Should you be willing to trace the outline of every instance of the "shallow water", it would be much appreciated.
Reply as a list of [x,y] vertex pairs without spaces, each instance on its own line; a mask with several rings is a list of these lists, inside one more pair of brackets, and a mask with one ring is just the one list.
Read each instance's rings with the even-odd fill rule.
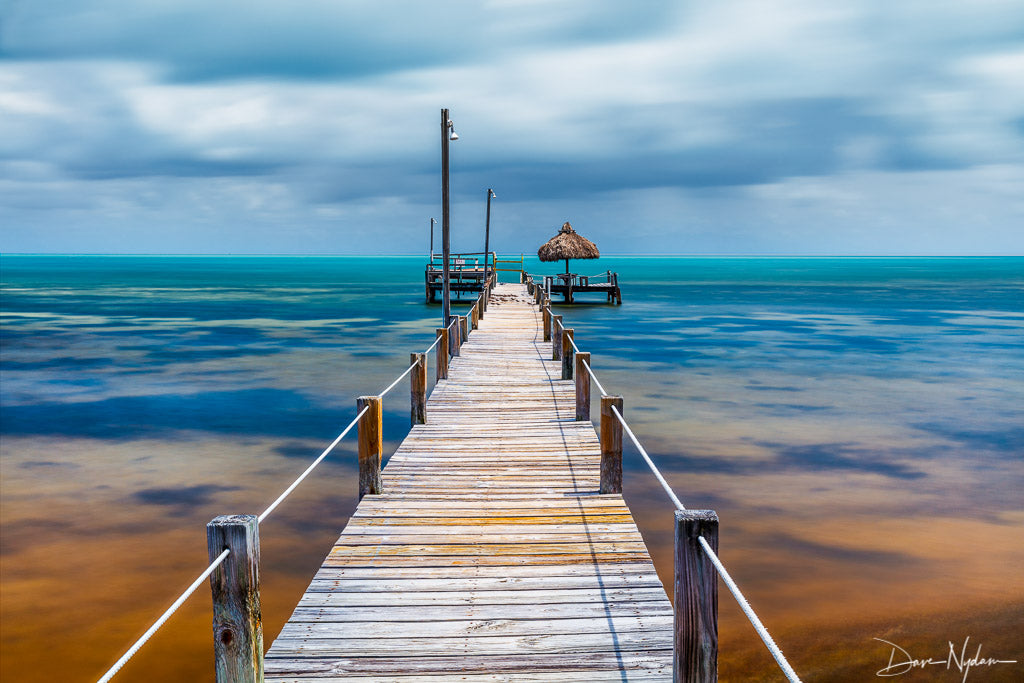
[[[747,259],[651,257],[573,263],[577,272],[619,271],[624,306],[578,305],[561,310],[607,390],[624,395],[627,419],[689,507],[715,509],[721,518],[721,556],[804,680],[868,680],[888,662],[890,648],[874,637],[897,643],[918,658],[946,658],[949,641],[983,646],[983,655],[1024,661],[1024,495],[1024,258]],[[441,311],[423,303],[421,258],[2,257],[2,577],[0,678],[20,681],[95,680],[206,565],[204,524],[218,514],[261,511],[351,419],[356,395],[377,393],[407,366],[408,353],[429,346]],[[262,527],[266,642],[275,635],[355,505],[353,443],[344,444]],[[118,680],[212,680],[208,594],[203,587],[126,668]],[[627,450],[626,493],[664,580],[671,576],[671,509],[637,454]],[[721,672],[723,680],[779,680],[778,670],[731,598],[721,593]],[[404,390],[385,400],[386,453],[409,429]],[[969,680],[1021,680],[1020,664],[973,669]],[[944,670],[908,674],[910,680],[961,680]],[[554,272],[554,266],[533,263],[532,272]]]

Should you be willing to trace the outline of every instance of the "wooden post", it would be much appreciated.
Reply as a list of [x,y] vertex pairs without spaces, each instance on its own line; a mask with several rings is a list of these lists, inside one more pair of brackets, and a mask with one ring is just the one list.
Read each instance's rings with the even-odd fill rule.
[[579,352],[575,354],[575,385],[576,407],[576,421],[590,421],[591,378],[587,368],[590,363],[591,354],[588,352]]
[[370,408],[359,421],[358,426],[359,497],[360,501],[367,494],[382,494],[381,464],[382,452],[382,399],[378,396],[362,396],[357,399],[357,411],[361,411],[365,406]]
[[447,328],[436,328],[436,336],[442,338],[436,348],[436,380],[447,379],[448,371],[448,360],[449,356],[448,349],[448,332]]
[[601,471],[600,494],[622,494],[622,425],[612,411],[613,405],[622,415],[623,407],[623,400],[621,396],[602,396],[601,403],[600,437],[601,449]]
[[562,336],[562,371],[561,378],[565,380],[573,378],[574,349],[572,344],[574,336],[574,332],[573,328],[564,328]]
[[562,315],[553,315],[551,323],[552,356],[552,360],[561,360],[561,348],[562,350],[561,334],[562,330],[561,325]]
[[550,330],[550,321],[551,311],[549,307],[545,305],[542,309],[543,341],[550,341],[551,337]]
[[263,662],[263,642],[259,588],[259,545],[258,520],[255,515],[216,516],[207,526],[208,555],[212,563],[226,548],[231,552],[210,576],[213,605],[213,628],[216,683],[262,683],[264,679]]
[[575,381],[577,381],[577,421],[580,422],[590,420],[590,374],[586,371],[590,364],[590,351],[581,351],[575,355]]
[[468,341],[469,333],[469,323],[468,316],[459,316],[461,332],[462,341]]
[[717,680],[718,634],[718,576],[714,566],[698,542],[698,538],[703,536],[714,551],[718,553],[718,530],[719,522],[716,512],[709,510],[676,510],[675,515],[674,645],[674,681],[678,683],[694,681],[701,683],[713,683]]
[[458,322],[458,316],[452,316],[452,324],[447,328],[448,332],[449,351],[451,356],[455,357],[460,355],[461,341],[461,335],[460,326]]
[[471,310],[471,325],[473,330],[477,330],[479,327],[479,310],[481,306],[481,302],[479,298],[474,304]]
[[411,353],[409,363],[417,366],[411,371],[411,425],[426,424],[426,413],[425,409],[427,382],[427,362],[425,353]]

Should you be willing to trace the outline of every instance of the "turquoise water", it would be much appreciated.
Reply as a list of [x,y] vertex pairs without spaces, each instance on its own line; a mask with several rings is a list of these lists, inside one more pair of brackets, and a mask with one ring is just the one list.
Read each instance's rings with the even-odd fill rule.
[[[624,395],[626,416],[689,507],[717,509],[722,521],[722,556],[798,669],[814,680],[863,680],[886,663],[874,639],[895,632],[935,657],[966,634],[995,648],[1022,624],[1024,540],[1024,258],[610,258],[571,264],[579,274],[618,271],[625,303],[564,306],[560,311],[609,391]],[[217,514],[260,511],[352,417],[355,396],[377,393],[407,366],[408,354],[430,345],[441,307],[424,304],[421,258],[117,257],[3,256],[0,386],[3,459],[3,677],[15,680],[93,680],[205,564],[204,523]],[[354,505],[351,444],[344,444],[263,529],[267,641],[275,634]],[[149,645],[125,680],[209,679],[208,598],[202,594]],[[671,573],[671,513],[636,453],[628,453],[626,492],[663,577]],[[770,680],[771,660],[722,593],[723,677]],[[406,392],[385,400],[386,451],[402,440],[409,424]],[[554,274],[556,265],[532,262],[530,272]],[[156,667],[166,667],[166,679],[148,675]]]

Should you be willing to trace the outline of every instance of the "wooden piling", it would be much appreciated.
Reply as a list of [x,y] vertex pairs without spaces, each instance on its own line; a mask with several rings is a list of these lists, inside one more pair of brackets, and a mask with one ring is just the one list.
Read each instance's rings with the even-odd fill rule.
[[550,323],[551,312],[549,307],[545,306],[542,309],[542,317],[543,339],[546,342],[551,340]]
[[552,356],[552,360],[561,360],[561,354],[562,346],[561,335],[562,329],[561,325],[562,315],[553,315],[551,323]]
[[410,358],[410,365],[415,365],[411,373],[410,381],[411,387],[411,425],[426,424],[426,408],[427,372],[427,362],[425,353],[411,353]]
[[468,341],[469,333],[469,323],[468,316],[459,316],[460,325],[461,331],[462,342]]
[[622,493],[622,425],[612,411],[613,405],[622,415],[623,407],[623,400],[621,396],[602,396],[601,403],[600,437],[601,449],[601,471],[600,494],[606,494],[612,493],[617,494]]
[[586,367],[589,367],[591,355],[589,352],[579,352],[575,354],[575,382],[576,416],[576,421],[590,421],[591,381],[591,377]]
[[382,490],[381,468],[382,450],[382,400],[380,396],[362,396],[357,399],[357,411],[361,412],[365,406],[370,408],[358,423],[359,498],[360,499],[369,494],[380,494]]
[[448,349],[448,328],[436,328],[436,336],[441,338],[436,347],[436,380],[447,379],[448,373],[448,360],[449,356]]
[[674,682],[679,683],[685,682],[712,683],[717,681],[718,633],[718,578],[717,571],[699,543],[698,538],[703,536],[714,551],[718,553],[718,530],[719,522],[716,512],[709,510],[676,510],[675,515],[674,645]]
[[574,328],[564,328],[562,335],[562,347],[561,351],[562,361],[562,369],[561,378],[565,380],[573,378],[574,360],[574,348],[572,344],[574,335]]
[[477,330],[479,327],[479,310],[481,305],[481,301],[479,298],[474,304],[471,310],[471,326],[473,330]]
[[210,576],[213,605],[213,629],[216,679],[217,683],[262,683],[264,677],[263,642],[259,588],[259,545],[258,520],[255,515],[216,516],[207,526],[208,553],[211,563],[227,548],[231,552]]

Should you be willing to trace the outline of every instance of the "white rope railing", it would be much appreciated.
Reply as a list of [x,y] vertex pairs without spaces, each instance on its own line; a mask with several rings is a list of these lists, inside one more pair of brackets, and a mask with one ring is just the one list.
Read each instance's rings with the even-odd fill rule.
[[306,470],[272,503],[258,516],[258,522],[262,523],[320,463],[337,445],[349,432],[369,409],[369,406],[365,406],[349,424]]
[[98,683],[107,683],[138,651],[177,610],[229,555],[230,550],[225,549],[196,579],[179,597],[129,649],[122,656],[99,680]]
[[416,367],[419,363],[413,363],[397,378],[386,388],[378,395],[382,398],[389,392]]
[[[793,683],[801,683],[799,678],[744,596],[727,571],[719,558],[704,538],[700,536],[699,541],[705,553],[716,567],[731,592],[789,681]],[[686,508],[676,495],[614,404],[610,409],[622,426],[624,430],[638,450],[654,475],[672,501],[677,510],[686,510]]]
[[708,557],[714,565],[725,583],[743,611],[782,670],[787,679],[793,683],[800,683],[800,679],[787,660],[736,584],[717,555],[703,536],[698,536],[698,541]]
[[[744,613],[782,670],[787,679],[793,683],[801,683],[800,679],[733,579],[718,556],[704,537],[699,537],[698,540],[703,550],[717,570]],[[617,408],[614,404],[610,410],[619,422],[670,499],[677,510],[687,510],[684,506]],[[608,395],[588,363],[582,363],[604,397]],[[581,352],[571,337],[570,343],[576,352]],[[556,320],[562,330],[566,329],[561,320]]]
[[442,337],[440,335],[435,338],[435,340],[424,352],[425,355],[430,353],[437,345],[441,340]]
[[682,510],[686,509],[669,485],[661,473],[626,422],[617,408],[613,405],[610,409],[623,427],[625,431],[639,451],[659,482],[670,498],[677,509]]

